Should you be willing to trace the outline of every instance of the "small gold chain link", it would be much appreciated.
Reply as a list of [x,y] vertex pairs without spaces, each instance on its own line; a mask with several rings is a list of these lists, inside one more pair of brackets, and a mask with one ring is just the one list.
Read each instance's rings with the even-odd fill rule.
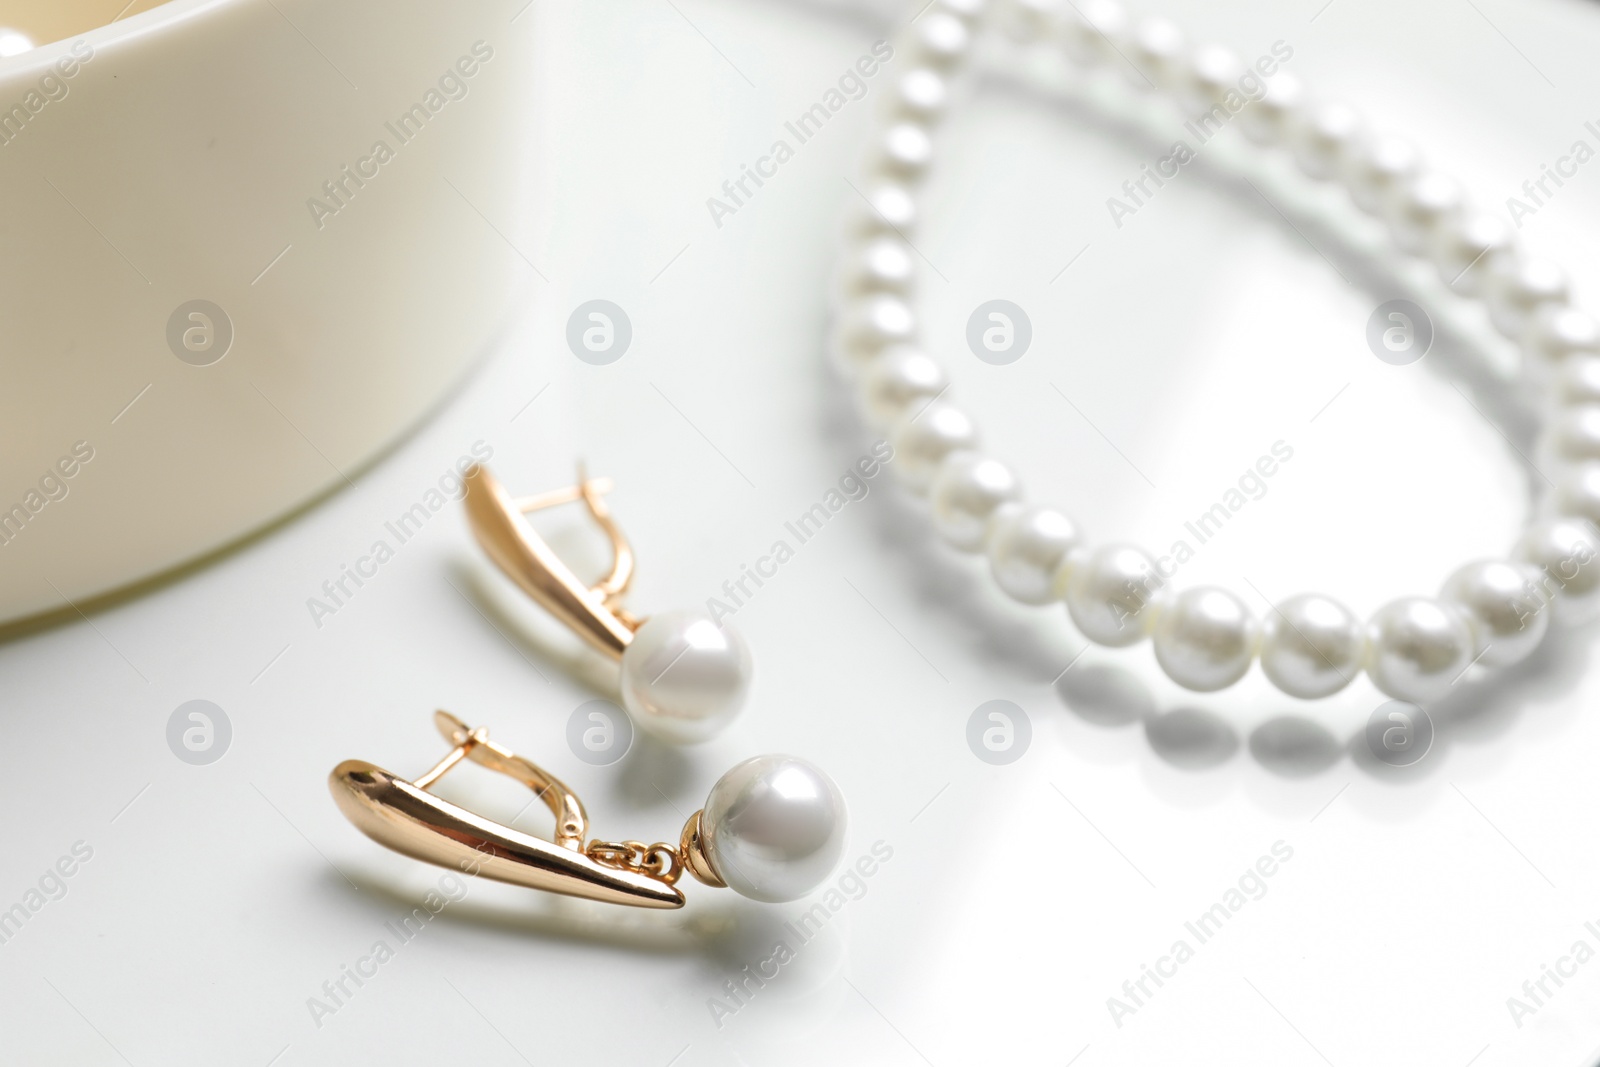
[[594,861],[608,867],[644,874],[670,885],[678,881],[684,869],[684,859],[674,846],[659,842],[649,845],[637,841],[609,842],[594,840],[585,847],[585,854]]

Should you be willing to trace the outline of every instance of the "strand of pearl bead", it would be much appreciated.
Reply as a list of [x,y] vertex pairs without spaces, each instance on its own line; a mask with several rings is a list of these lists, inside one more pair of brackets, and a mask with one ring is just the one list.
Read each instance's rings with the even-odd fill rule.
[[1059,511],[1025,502],[1020,481],[1008,466],[984,453],[972,417],[946,399],[950,385],[945,369],[919,345],[915,310],[917,187],[934,163],[936,130],[989,12],[985,0],[934,0],[905,31],[894,52],[910,65],[897,78],[869,166],[865,208],[853,219],[840,276],[840,311],[833,352],[842,371],[855,382],[864,418],[890,434],[898,477],[911,491],[929,496],[934,528],[954,549],[986,555],[993,579],[1005,594],[1028,605],[1064,602],[1074,624],[1092,642],[1117,648],[1152,638],[1157,662],[1176,683],[1201,692],[1237,683],[1258,658],[1268,679],[1290,696],[1314,700],[1340,691],[1364,671],[1382,693],[1419,704],[1437,700],[1474,666],[1499,667],[1521,661],[1539,645],[1551,621],[1585,620],[1600,610],[1600,322],[1571,306],[1568,278],[1559,266],[1525,255],[1504,218],[1469,206],[1459,182],[1429,166],[1409,140],[1368,130],[1358,111],[1338,101],[1316,99],[1288,72],[1262,73],[1260,96],[1247,102],[1239,88],[1248,68],[1232,53],[1216,46],[1189,47],[1181,31],[1166,18],[1134,18],[1118,0],[1010,0],[1000,15],[1018,44],[1051,48],[1085,71],[1117,69],[1138,89],[1154,89],[1186,109],[1224,107],[1255,145],[1288,152],[1307,178],[1342,185],[1358,209],[1383,221],[1401,252],[1429,259],[1455,294],[1482,302],[1494,327],[1523,348],[1525,376],[1540,390],[1547,420],[1535,454],[1551,485],[1508,560],[1477,560],[1456,569],[1435,597],[1405,597],[1386,604],[1365,622],[1332,598],[1309,593],[1290,597],[1259,620],[1236,594],[1208,586],[1172,594],[1151,555],[1131,545],[1087,546],[1077,524]]

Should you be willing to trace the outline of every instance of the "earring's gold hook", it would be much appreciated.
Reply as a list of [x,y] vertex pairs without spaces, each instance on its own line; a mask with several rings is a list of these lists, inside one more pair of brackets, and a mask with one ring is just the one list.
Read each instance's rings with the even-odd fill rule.
[[[431,769],[411,782],[363,760],[346,760],[331,772],[328,785],[339,808],[358,829],[383,845],[413,858],[512,884],[600,901],[652,908],[678,908],[684,904],[683,894],[674,885],[684,868],[700,877],[703,856],[688,857],[666,845],[644,846],[636,843],[584,842],[588,821],[581,802],[564,784],[527,759],[490,740],[486,728],[472,728],[442,709],[435,714],[435,725],[454,748]],[[556,817],[555,841],[548,841],[495,822],[434,795],[429,788],[465,758],[516,779],[534,790]]]
[[[484,466],[475,465],[467,471],[465,504],[473,533],[490,558],[532,598],[606,655],[620,659],[640,622],[620,605],[634,572],[634,556],[630,545],[600,496],[612,487],[608,479],[589,479],[582,464],[578,466],[578,485],[533,496],[514,499]],[[585,586],[521,516],[529,512],[581,500],[611,542],[614,560],[609,574],[593,586]]]

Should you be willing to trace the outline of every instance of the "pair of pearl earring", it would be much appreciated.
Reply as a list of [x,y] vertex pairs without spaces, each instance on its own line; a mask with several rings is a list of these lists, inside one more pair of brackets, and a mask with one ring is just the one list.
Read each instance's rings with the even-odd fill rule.
[[[361,831],[385,846],[415,858],[505,882],[589,899],[654,908],[681,908],[685,899],[675,885],[686,870],[699,881],[768,903],[799,899],[832,874],[843,852],[848,817],[841,791],[824,772],[797,756],[767,755],[744,760],[718,779],[703,808],[688,819],[676,844],[586,840],[587,817],[576,795],[549,773],[442,710],[435,725],[454,747],[433,769],[410,781],[363,760],[346,760],[330,774],[330,789],[343,814]],[[579,474],[578,486],[530,498],[514,499],[484,468],[474,467],[466,473],[466,509],[475,535],[493,561],[533,598],[595,647],[621,661],[623,702],[641,730],[666,741],[684,743],[706,740],[726,725],[743,704],[751,674],[749,649],[738,635],[701,612],[675,612],[637,620],[619,603],[633,572],[633,552],[599,497],[610,485]],[[546,842],[433,796],[428,787],[465,758],[507,775],[532,788],[556,817],[554,840]],[[521,517],[529,511],[580,499],[613,543],[612,572],[594,587],[585,586]]]

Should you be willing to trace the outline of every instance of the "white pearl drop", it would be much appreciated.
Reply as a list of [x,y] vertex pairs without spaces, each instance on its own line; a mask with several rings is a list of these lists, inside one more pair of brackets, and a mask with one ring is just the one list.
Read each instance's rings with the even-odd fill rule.
[[1360,114],[1348,105],[1335,100],[1313,104],[1301,111],[1291,133],[1290,143],[1296,162],[1304,173],[1314,179],[1329,179],[1348,167],[1348,159],[1359,142],[1363,128]]
[[841,368],[852,375],[880,352],[893,345],[911,342],[915,338],[916,326],[914,313],[904,299],[888,294],[871,294],[855,302],[845,310],[839,330],[835,351]]
[[1095,66],[1111,62],[1122,63],[1121,52],[1126,46],[1131,33],[1131,22],[1126,9],[1118,0],[1085,0],[1075,5],[1076,11],[1068,13],[1062,22],[1062,47],[1069,60],[1084,66]]
[[637,728],[668,743],[687,744],[706,741],[724,728],[742,707],[753,674],[750,652],[742,637],[728,623],[719,624],[700,608],[656,614],[642,624],[623,653],[621,664],[621,696]]
[[1370,650],[1369,675],[1379,690],[1396,699],[1426,705],[1444,695],[1470,664],[1474,653],[1474,636],[1464,616],[1450,605],[1428,598],[1403,598],[1381,608],[1371,622],[1369,632]]
[[1460,183],[1450,176],[1437,171],[1423,171],[1396,185],[1385,198],[1383,213],[1395,242],[1402,251],[1416,255],[1425,253],[1459,217],[1464,207],[1464,194]]
[[944,70],[950,69],[966,58],[971,45],[971,35],[965,23],[959,18],[946,12],[935,10],[925,15],[914,24],[913,47],[919,59],[925,64]]
[[902,297],[909,296],[913,291],[916,278],[915,254],[907,243],[895,236],[881,235],[863,242],[851,252],[842,270],[841,287],[847,296],[858,296],[875,292],[883,292]]
[[1221,588],[1203,587],[1184,590],[1163,607],[1152,635],[1157,662],[1175,683],[1195,691],[1209,692],[1227,687],[1244,676],[1255,656],[1260,635],[1256,620],[1239,597]]
[[1147,16],[1138,22],[1131,37],[1126,54],[1132,65],[1127,76],[1136,89],[1169,92],[1182,88],[1189,76],[1187,41],[1178,26],[1170,20],[1159,16]]
[[918,122],[903,121],[891,125],[882,137],[879,165],[888,176],[909,184],[919,182],[925,177],[933,158],[933,140],[927,129]]
[[869,422],[880,429],[892,426],[910,411],[915,411],[945,391],[950,384],[942,366],[920,349],[909,346],[896,346],[881,353],[868,364],[858,383],[862,409]]
[[972,420],[963,410],[941,400],[908,412],[892,432],[891,442],[895,450],[895,459],[891,466],[897,476],[907,487],[916,492],[926,492],[940,466],[949,454],[976,449],[978,442],[978,433]]
[[1514,230],[1509,222],[1497,213],[1489,211],[1468,211],[1452,224],[1441,227],[1436,231],[1429,253],[1437,268],[1442,281],[1460,295],[1472,297],[1484,294],[1491,274],[1503,270],[1516,253]]
[[1486,560],[1468,563],[1452,574],[1443,585],[1440,597],[1458,608],[1466,618],[1474,634],[1474,653],[1478,662],[1488,667],[1506,666],[1520,661],[1533,652],[1545,635],[1549,621],[1543,599],[1539,593],[1537,572],[1525,563]]
[[1001,462],[974,452],[965,452],[948,456],[936,474],[930,488],[930,498],[934,527],[948,544],[963,552],[982,552],[989,523],[998,508],[1021,498],[1021,485],[1013,471]]
[[709,865],[732,890],[750,899],[779,904],[801,898],[833,874],[845,847],[848,818],[844,798],[832,779],[809,762],[792,756],[768,755],[747,759],[724,774],[712,789],[700,816],[700,836]]
[[1071,568],[1070,556],[1081,545],[1081,535],[1074,521],[1057,511],[1040,506],[1010,505],[999,511],[991,521],[987,542],[987,552],[992,575],[1003,592],[1021,603],[1039,605],[1062,599]]
[[1564,302],[1569,298],[1569,284],[1565,271],[1557,265],[1543,259],[1516,257],[1490,275],[1484,293],[1494,325],[1508,339],[1519,340],[1533,316],[1543,307]]
[[1366,666],[1367,640],[1364,626],[1346,607],[1330,598],[1315,594],[1301,594],[1281,602],[1265,619],[1260,658],[1264,674],[1284,693],[1304,699],[1321,699],[1345,688]]
[[1516,557],[1531,564],[1541,572],[1539,580],[1541,594],[1553,603],[1557,620],[1566,623],[1583,622],[1593,618],[1600,603],[1600,542],[1594,525],[1587,521],[1571,518],[1554,518],[1536,522],[1526,531],[1517,548]]
[[1164,583],[1154,561],[1141,549],[1128,545],[1107,545],[1091,551],[1072,565],[1065,599],[1070,617],[1084,636],[1101,645],[1119,647],[1134,644],[1148,636],[1160,613],[1157,596]]
[[1530,320],[1524,335],[1524,347],[1529,353],[1550,363],[1557,363],[1575,356],[1600,356],[1600,322],[1587,313],[1563,304],[1546,306],[1538,311]]
[[1355,204],[1368,214],[1381,214],[1390,196],[1416,173],[1421,163],[1420,153],[1410,141],[1398,136],[1385,134],[1359,138],[1344,161],[1340,176]]
[[1239,117],[1240,126],[1248,139],[1257,144],[1269,147],[1280,146],[1290,141],[1301,121],[1307,97],[1303,84],[1291,74],[1280,72],[1267,80],[1265,92],[1260,98],[1248,104]]
[[943,118],[949,105],[949,90],[945,78],[936,71],[924,67],[907,71],[896,84],[894,101],[899,113],[914,120],[931,125]]
[[885,234],[908,238],[914,233],[918,214],[913,196],[903,185],[882,182],[865,192],[866,202],[857,209],[855,227],[857,232],[866,236]]

